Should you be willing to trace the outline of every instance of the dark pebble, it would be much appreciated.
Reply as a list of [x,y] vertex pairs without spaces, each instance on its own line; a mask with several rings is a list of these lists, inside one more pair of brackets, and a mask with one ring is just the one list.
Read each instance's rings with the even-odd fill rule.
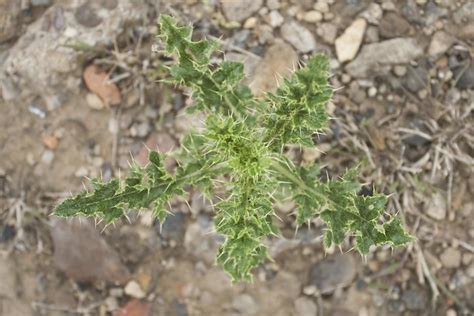
[[175,300],[173,306],[174,304],[174,309],[176,313],[176,316],[188,316],[188,313],[187,308],[185,304],[179,301]]
[[13,239],[16,233],[15,227],[7,224],[2,227],[0,231],[0,243],[9,241],[9,240]]
[[402,300],[405,304],[407,309],[409,310],[416,311],[424,310],[427,306],[427,299],[425,293],[420,290],[412,289],[405,291],[402,295]]
[[469,64],[471,65],[461,65],[453,69],[454,78],[456,83],[456,87],[462,89],[473,89],[474,87],[474,64]]
[[74,14],[76,21],[82,25],[91,28],[98,26],[102,21],[102,19],[98,16],[97,15],[94,10],[89,4],[90,3],[86,3],[81,6],[77,8]]
[[401,313],[405,311],[405,307],[404,303],[398,300],[390,300],[389,302],[388,300],[387,307],[388,311],[396,313]]
[[170,213],[162,225],[158,222],[156,227],[157,227],[160,237],[166,240],[173,240],[179,242],[183,240],[185,229],[186,215],[180,212],[177,212],[172,215]]

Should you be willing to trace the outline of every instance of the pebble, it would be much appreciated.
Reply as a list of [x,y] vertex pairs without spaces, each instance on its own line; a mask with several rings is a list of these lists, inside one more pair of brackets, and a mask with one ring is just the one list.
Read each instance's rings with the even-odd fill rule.
[[366,19],[358,18],[345,30],[343,34],[336,39],[335,44],[336,52],[339,62],[345,62],[353,60],[356,56],[362,42],[367,25]]
[[439,193],[434,193],[427,203],[425,207],[425,211],[427,215],[436,220],[440,221],[445,219],[447,214],[447,210],[446,201],[444,197],[441,193],[437,192]]
[[120,309],[115,312],[114,316],[151,316],[151,305],[148,303],[143,303],[138,300],[134,299],[133,299]]
[[445,249],[441,255],[440,256],[440,260],[444,267],[449,268],[458,268],[461,264],[461,253],[458,249],[450,247],[450,248]]
[[7,242],[11,240],[16,234],[16,230],[14,226],[6,224],[1,227],[0,228],[0,243]]
[[275,10],[280,8],[280,0],[267,0],[266,4],[269,9],[271,10]]
[[256,315],[259,309],[259,307],[253,297],[247,294],[241,294],[234,298],[233,302],[232,303],[233,308],[240,312],[243,315]]
[[69,277],[79,282],[87,282],[100,281],[124,283],[129,278],[129,273],[126,267],[121,263],[118,254],[106,242],[100,234],[88,220],[83,218],[73,218],[65,219],[52,217],[50,221],[51,232],[54,248],[54,264]]
[[148,121],[144,121],[142,122],[137,122],[132,125],[130,129],[130,134],[132,137],[143,138],[147,136],[151,131],[151,127]]
[[86,98],[87,105],[91,108],[95,110],[102,110],[105,106],[103,102],[100,97],[99,97],[95,94],[91,93],[87,93]]
[[374,2],[369,5],[369,6],[360,16],[365,19],[366,19],[369,24],[378,25],[381,19],[382,19],[383,11],[380,5]]
[[327,43],[332,44],[334,43],[337,36],[337,27],[335,24],[326,22],[321,24],[320,24],[317,29],[317,34]]
[[137,282],[133,280],[130,280],[126,285],[124,289],[125,294],[135,298],[140,299],[144,298],[146,295],[146,294]]
[[457,316],[457,312],[453,309],[448,309],[446,312],[446,316]]
[[316,4],[314,4],[313,8],[318,11],[322,13],[328,13],[329,11],[329,6],[327,2],[318,1]]
[[391,38],[400,37],[409,33],[410,29],[410,23],[398,14],[393,12],[388,12],[390,13],[385,14],[382,20],[379,25],[379,32],[381,36],[387,38]]
[[47,135],[42,138],[42,140],[43,144],[49,149],[53,150],[57,148],[59,144],[59,139],[53,135]]
[[370,87],[368,90],[368,96],[371,97],[375,97],[377,94],[377,88],[375,87]]
[[269,18],[269,23],[273,28],[278,27],[282,25],[284,21],[284,19],[283,17],[278,11],[274,10],[273,11],[272,10],[268,16]]
[[315,39],[310,31],[299,23],[295,21],[291,21],[284,24],[281,28],[281,33],[282,37],[292,45],[299,51],[303,53],[307,53],[316,49],[316,43]]
[[292,46],[282,41],[277,41],[272,46],[268,48],[263,59],[256,66],[250,85],[252,92],[257,95],[262,95],[264,92],[273,91],[277,88],[279,78],[289,76],[298,63],[298,55]]
[[333,255],[325,258],[319,262],[311,269],[310,280],[311,284],[316,286],[319,290],[321,294],[329,294],[335,291],[336,289],[345,287],[351,284],[356,274],[356,267],[354,261],[350,255]]
[[430,44],[428,48],[428,54],[431,56],[436,57],[443,54],[454,44],[455,40],[451,35],[444,31],[438,31],[432,36]]
[[460,65],[459,67],[453,68],[453,74],[456,79],[457,77],[456,83],[456,87],[462,89],[473,89],[474,87],[474,63],[469,64],[471,65]]
[[401,298],[405,305],[408,310],[417,311],[425,310],[427,302],[427,298],[425,294],[422,290],[414,289],[409,289],[411,290],[407,290],[403,293]]
[[235,21],[240,22],[250,17],[253,13],[258,11],[261,7],[263,3],[263,0],[240,0],[238,1],[222,1],[221,3],[224,14],[230,21]]
[[258,19],[254,17],[249,17],[245,22],[243,26],[246,29],[253,29],[257,25]]
[[323,20],[323,15],[318,11],[308,11],[310,12],[306,12],[303,17],[303,20],[309,23],[314,23],[319,22]]
[[75,10],[74,15],[75,18],[78,23],[86,27],[93,28],[101,24],[102,20],[96,13],[96,9],[92,8],[90,3],[86,2]]
[[42,155],[41,158],[41,162],[45,164],[46,165],[51,165],[51,164],[54,159],[55,155],[53,151],[51,150],[45,150]]
[[107,310],[107,311],[111,312],[117,310],[118,308],[119,307],[117,298],[112,296],[110,296],[105,299],[105,303]]
[[373,74],[378,71],[383,69],[384,66],[388,66],[396,64],[402,64],[407,63],[417,58],[423,54],[423,49],[418,41],[412,38],[396,38],[393,39],[363,46],[356,59],[349,63],[346,67],[347,72],[353,77],[366,77]]
[[395,65],[393,70],[394,70],[395,75],[399,77],[403,77],[407,72],[407,68],[405,66],[401,65]]
[[385,11],[392,11],[396,9],[395,4],[390,0],[384,0],[381,5],[382,9]]
[[295,300],[294,304],[295,310],[296,315],[301,316],[313,316],[317,315],[318,310],[316,304],[310,299],[306,297],[300,297]]

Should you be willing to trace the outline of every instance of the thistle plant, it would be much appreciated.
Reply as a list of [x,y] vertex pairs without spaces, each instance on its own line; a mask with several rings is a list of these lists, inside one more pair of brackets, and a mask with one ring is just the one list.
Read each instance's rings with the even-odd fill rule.
[[171,16],[162,15],[159,22],[161,32],[158,36],[164,43],[164,53],[176,57],[177,62],[169,68],[170,77],[164,81],[188,87],[192,90],[193,105],[188,110],[204,112],[207,116],[204,130],[191,132],[182,140],[180,149],[172,154],[179,164],[173,172],[166,171],[163,162],[166,154],[150,151],[148,166],[142,167],[133,163],[127,177],[122,180],[116,179],[106,182],[96,179],[91,182],[93,190],[84,192],[65,200],[55,208],[54,215],[66,217],[80,215],[99,217],[107,223],[111,223],[123,217],[130,210],[148,209],[162,224],[170,212],[166,203],[173,197],[184,194],[190,186],[197,187],[211,200],[219,188],[219,201],[215,205],[216,213],[214,221],[216,232],[226,237],[217,254],[217,261],[234,281],[251,280],[251,270],[269,257],[264,242],[266,237],[280,235],[274,223],[275,212],[273,207],[275,203],[290,199],[296,203],[296,223],[301,226],[318,216],[327,224],[324,236],[324,247],[341,244],[348,234],[355,237],[355,248],[362,254],[367,254],[372,245],[402,246],[413,239],[403,228],[398,218],[385,213],[387,196],[377,193],[370,196],[358,195],[362,185],[357,181],[357,169],[348,170],[339,180],[320,182],[317,165],[297,166],[282,152],[286,144],[313,147],[313,134],[327,127],[328,117],[324,107],[334,92],[328,83],[329,67],[325,55],[313,55],[301,69],[295,71],[291,78],[283,80],[276,92],[267,94],[263,99],[254,97],[249,88],[241,83],[244,77],[243,64],[226,60],[217,65],[211,65],[210,57],[218,48],[217,42],[205,39],[192,41],[192,27],[179,25]]

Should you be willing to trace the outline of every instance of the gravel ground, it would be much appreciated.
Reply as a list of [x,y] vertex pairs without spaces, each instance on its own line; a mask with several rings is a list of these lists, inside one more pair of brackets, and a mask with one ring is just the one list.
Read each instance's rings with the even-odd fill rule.
[[[0,315],[112,315],[116,316],[177,315],[295,315],[299,316],[446,315],[472,315],[474,308],[474,5],[473,1],[423,0],[242,0],[238,1],[66,0],[0,0]],[[327,175],[337,177],[348,167],[362,162],[362,177],[367,195],[375,189],[391,195],[388,211],[400,214],[416,241],[404,249],[376,248],[365,258],[348,251],[352,246],[349,238],[340,249],[324,249],[320,239],[324,228],[319,220],[295,233],[292,205],[277,206],[283,239],[267,241],[274,260],[257,267],[253,284],[231,284],[224,272],[214,264],[214,256],[221,239],[209,232],[213,230],[211,205],[196,190],[170,204],[174,214],[162,226],[147,213],[130,212],[129,219],[110,228],[86,219],[62,220],[49,216],[54,205],[72,192],[79,192],[86,177],[102,176],[106,180],[126,172],[131,154],[140,164],[146,164],[148,147],[167,152],[177,148],[185,132],[202,124],[202,117],[185,113],[185,107],[191,103],[189,91],[155,82],[164,75],[163,66],[171,62],[155,51],[156,18],[162,13],[172,14],[185,23],[193,23],[197,37],[208,36],[220,41],[222,54],[215,56],[215,63],[224,59],[243,61],[251,90],[258,95],[276,88],[279,80],[315,52],[324,52],[331,58],[331,83],[337,91],[327,108],[333,119],[326,134],[315,138],[315,148],[301,150],[289,147],[289,153],[301,161],[319,161]],[[99,82],[108,77],[112,84],[104,88]]]

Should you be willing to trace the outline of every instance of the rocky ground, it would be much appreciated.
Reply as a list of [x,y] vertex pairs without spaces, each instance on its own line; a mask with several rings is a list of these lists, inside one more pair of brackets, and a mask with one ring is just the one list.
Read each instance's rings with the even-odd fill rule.
[[[166,315],[359,315],[472,315],[474,307],[474,49],[474,1],[429,0],[242,0],[238,1],[68,0],[0,0],[0,315],[106,315],[123,316]],[[184,108],[191,102],[188,91],[156,83],[169,61],[153,51],[156,17],[161,13],[173,14],[184,22],[194,24],[198,36],[210,36],[221,42],[223,54],[214,58],[216,62],[223,59],[244,61],[248,82],[256,95],[276,88],[277,81],[314,52],[324,52],[331,58],[332,84],[337,91],[328,109],[334,118],[327,133],[315,139],[315,149],[289,151],[303,161],[320,160],[325,174],[336,177],[347,167],[361,162],[367,194],[374,188],[392,195],[388,211],[398,213],[417,240],[406,249],[375,248],[366,259],[350,251],[351,239],[340,249],[324,250],[321,243],[322,225],[319,221],[295,234],[291,205],[278,205],[283,240],[268,240],[273,260],[256,269],[254,283],[233,285],[213,260],[220,238],[212,234],[212,206],[193,190],[187,198],[177,199],[171,204],[174,214],[162,227],[146,213],[130,213],[130,220],[105,229],[99,224],[80,219],[66,221],[47,216],[60,199],[80,190],[85,177],[102,176],[105,180],[127,171],[130,154],[145,165],[147,148],[169,151],[179,146],[179,141],[189,128],[201,125],[201,117],[186,114]],[[104,77],[113,83],[103,86]]]

